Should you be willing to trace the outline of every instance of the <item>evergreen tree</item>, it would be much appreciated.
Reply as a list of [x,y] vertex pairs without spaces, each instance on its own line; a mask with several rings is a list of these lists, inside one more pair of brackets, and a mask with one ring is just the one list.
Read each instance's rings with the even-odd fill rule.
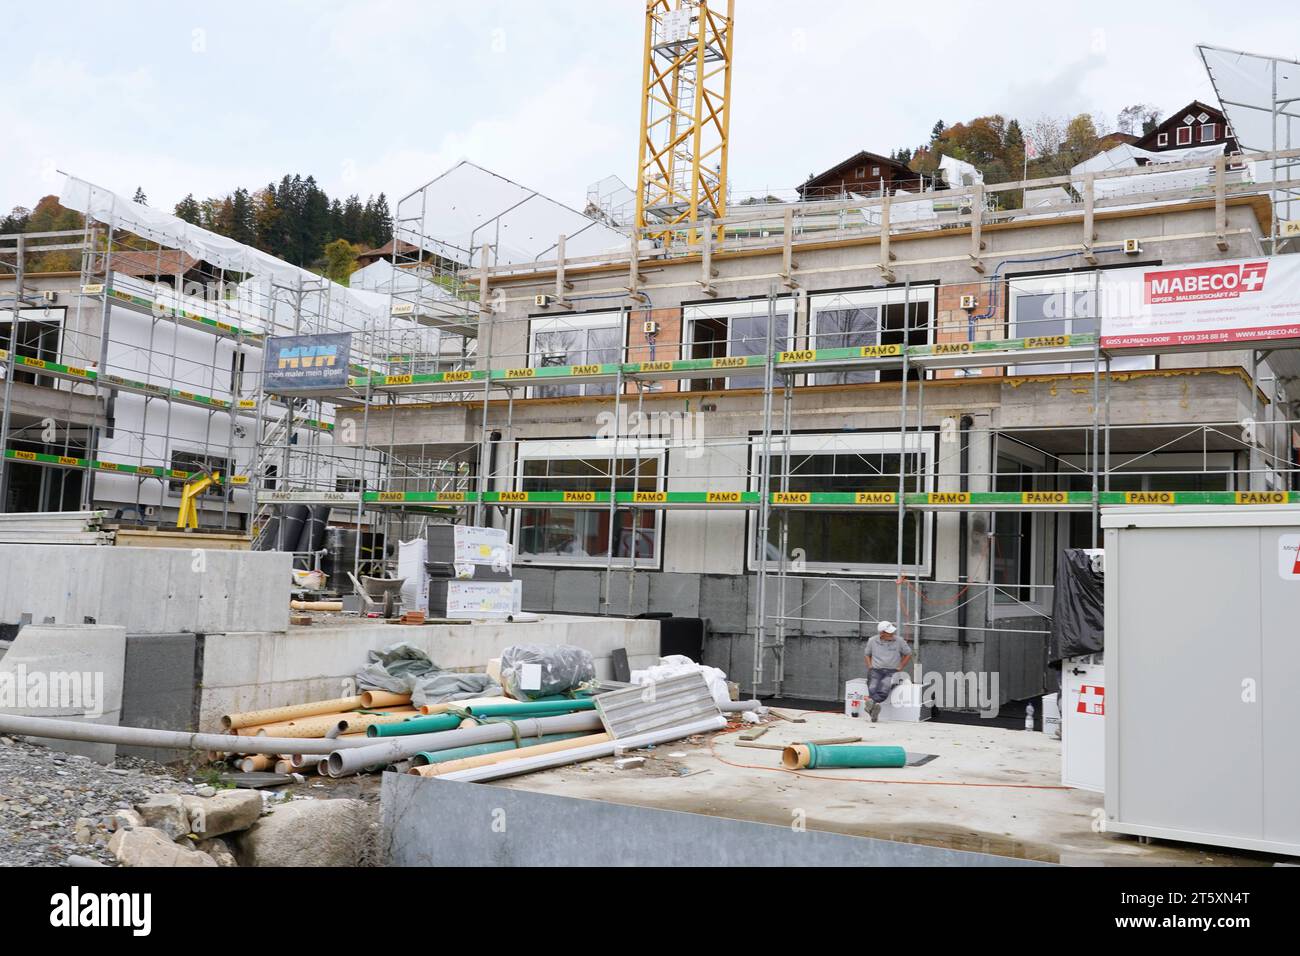
[[174,207],[173,214],[184,221],[193,225],[199,225],[201,213],[199,205],[191,192]]
[[138,186],[133,197],[133,202],[138,204],[148,206],[147,198],[141,186]]

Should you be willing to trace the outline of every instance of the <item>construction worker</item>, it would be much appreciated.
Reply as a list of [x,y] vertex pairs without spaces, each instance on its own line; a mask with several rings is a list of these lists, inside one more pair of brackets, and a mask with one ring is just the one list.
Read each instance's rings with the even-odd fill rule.
[[896,675],[907,667],[912,657],[912,649],[903,639],[897,636],[897,627],[886,619],[877,623],[877,634],[866,642],[865,663],[868,670],[868,701],[867,710],[872,722],[877,722],[882,703],[887,699],[892,689]]

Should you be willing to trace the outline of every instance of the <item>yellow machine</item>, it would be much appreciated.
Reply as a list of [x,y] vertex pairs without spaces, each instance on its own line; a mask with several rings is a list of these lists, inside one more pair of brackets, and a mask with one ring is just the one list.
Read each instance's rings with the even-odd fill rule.
[[183,529],[197,529],[199,525],[198,518],[197,498],[210,487],[221,483],[221,477],[219,472],[213,472],[187,482],[182,490],[181,499],[177,521],[177,527]]

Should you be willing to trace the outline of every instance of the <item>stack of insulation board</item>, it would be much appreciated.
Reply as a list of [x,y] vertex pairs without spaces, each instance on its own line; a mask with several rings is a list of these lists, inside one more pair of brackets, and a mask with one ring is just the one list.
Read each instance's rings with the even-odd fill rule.
[[115,542],[113,532],[103,527],[107,512],[101,511],[86,511],[82,512],[41,512],[0,514],[0,543],[23,544],[74,544],[111,545]]
[[428,612],[431,617],[452,618],[503,618],[520,612],[522,598],[522,582],[514,578],[512,571],[512,551],[505,530],[464,525],[429,525],[426,536],[427,544],[426,569],[429,575]]

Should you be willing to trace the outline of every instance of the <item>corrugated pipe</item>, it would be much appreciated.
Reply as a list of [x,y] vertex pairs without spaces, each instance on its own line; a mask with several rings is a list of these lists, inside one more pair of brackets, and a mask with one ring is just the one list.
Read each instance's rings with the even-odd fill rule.
[[287,753],[310,754],[331,754],[342,749],[362,749],[369,743],[365,737],[331,739],[289,738],[184,732],[83,723],[71,720],[0,714],[0,733],[131,746],[229,753],[268,754],[277,755]]
[[[534,738],[554,733],[586,732],[603,729],[599,715],[590,711],[567,715],[488,724],[439,732],[383,739],[378,742],[366,737],[364,746],[336,750],[329,755],[328,770],[330,776],[342,776],[406,759],[425,751],[432,752],[469,745],[522,738]],[[288,752],[301,752],[301,748],[289,747]]]
[[810,742],[787,746],[782,753],[782,764],[786,769],[851,768],[897,768],[906,766],[906,750],[896,746],[854,745],[818,745]]
[[584,747],[532,757],[515,759],[501,763],[442,774],[435,779],[468,782],[488,781],[613,755],[618,752],[651,746],[721,729],[726,726],[726,718],[719,715],[678,726]]

